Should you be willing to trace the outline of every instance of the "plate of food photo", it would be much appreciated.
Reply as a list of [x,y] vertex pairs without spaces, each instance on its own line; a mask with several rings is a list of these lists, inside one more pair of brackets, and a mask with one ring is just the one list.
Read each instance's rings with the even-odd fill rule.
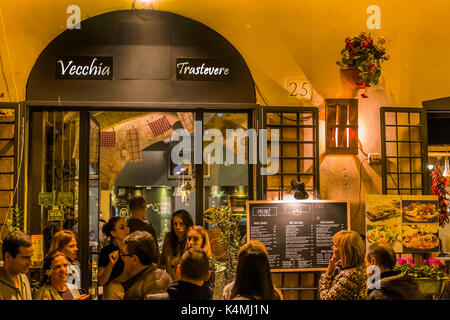
[[437,205],[431,202],[427,201],[414,201],[410,202],[408,201],[404,201],[403,208],[403,219],[409,222],[414,222],[429,223],[438,222],[439,212],[437,209]]
[[378,221],[380,221],[392,218],[397,216],[400,215],[401,211],[397,208],[394,207],[390,205],[380,205],[367,209],[366,213],[369,220],[373,222]]
[[401,230],[398,225],[368,225],[367,228],[366,238],[367,238],[369,244],[378,243],[392,244],[395,241],[401,241]]
[[438,248],[439,244],[439,238],[437,234],[438,230],[438,227],[434,225],[426,225],[422,226],[414,225],[405,225],[402,227],[403,235],[403,247],[405,251],[410,251],[410,252],[419,250],[422,251],[428,251],[433,250]]

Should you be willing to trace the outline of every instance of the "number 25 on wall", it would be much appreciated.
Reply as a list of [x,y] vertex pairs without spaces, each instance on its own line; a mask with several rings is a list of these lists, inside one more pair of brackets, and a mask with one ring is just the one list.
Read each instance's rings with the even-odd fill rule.
[[286,78],[285,81],[285,87],[289,94],[289,97],[295,97],[299,99],[302,99],[311,100],[311,96],[312,90],[310,83],[305,80],[307,79],[293,78]]

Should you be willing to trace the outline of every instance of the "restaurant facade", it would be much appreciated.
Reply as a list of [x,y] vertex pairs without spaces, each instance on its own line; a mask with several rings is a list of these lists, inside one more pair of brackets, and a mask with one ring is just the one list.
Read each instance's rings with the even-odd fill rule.
[[[395,4],[381,4],[369,10],[371,4],[358,1],[350,12],[331,1],[322,2],[282,3],[273,8],[252,1],[246,4],[200,1],[156,1],[149,3],[118,1],[112,4],[105,1],[79,2],[82,21],[67,28],[76,15],[64,1],[48,1],[40,6],[27,4],[18,14],[18,3],[3,3],[0,7],[3,23],[0,32],[6,40],[0,47],[3,78],[0,82],[3,136],[1,160],[4,167],[0,221],[14,220],[14,212],[23,212],[22,227],[47,253],[52,234],[61,229],[73,229],[78,235],[82,287],[96,295],[96,264],[101,246],[101,223],[116,215],[129,217],[128,202],[134,196],[143,196],[147,201],[147,219],[155,225],[160,238],[170,229],[170,216],[175,210],[184,209],[190,212],[196,224],[203,224],[203,211],[212,206],[229,206],[233,214],[240,217],[242,230],[246,227],[246,200],[292,200],[291,181],[302,181],[310,199],[347,202],[348,208],[347,227],[366,235],[365,195],[428,195],[433,191],[429,163],[446,169],[450,135],[434,129],[448,125],[450,117],[450,96],[445,74],[450,65],[446,60],[444,22],[435,18],[449,6],[443,0],[432,9],[412,4],[400,14]],[[355,36],[362,31],[370,31],[374,38],[383,36],[390,59],[383,63],[380,83],[367,88],[348,87],[344,73],[336,64],[347,37]],[[287,299],[316,299],[320,271],[306,270],[274,273],[274,278]],[[270,148],[275,131],[279,133],[278,171],[266,176],[263,170],[275,162],[251,161],[252,145],[247,137],[237,146],[227,130],[260,134],[265,128],[269,133],[266,142]],[[440,252],[450,252],[449,230],[447,225],[439,230]],[[175,151],[182,139],[190,142],[181,162],[173,163]],[[224,145],[210,153],[212,143],[221,138]],[[237,160],[240,153],[245,154],[243,163]],[[257,153],[265,147],[259,142]]]

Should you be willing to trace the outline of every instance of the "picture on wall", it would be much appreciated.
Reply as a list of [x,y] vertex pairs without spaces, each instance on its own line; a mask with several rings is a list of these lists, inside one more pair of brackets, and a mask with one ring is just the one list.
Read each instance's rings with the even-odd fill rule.
[[390,195],[366,195],[366,241],[368,246],[374,243],[384,243],[390,245],[396,253],[434,252],[439,250],[438,200],[436,196],[430,196],[416,195],[412,196]]

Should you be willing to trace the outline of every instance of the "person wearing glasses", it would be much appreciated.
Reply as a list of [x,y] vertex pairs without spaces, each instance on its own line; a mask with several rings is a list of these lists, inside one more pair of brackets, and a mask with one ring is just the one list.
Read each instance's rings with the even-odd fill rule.
[[132,233],[125,238],[123,251],[120,255],[124,263],[124,273],[127,279],[122,285],[124,292],[123,300],[145,300],[148,295],[152,294],[165,292],[172,280],[169,274],[163,270],[157,268],[156,264],[153,263],[156,250],[156,244],[154,238],[147,232],[141,231],[137,231]]
[[147,207],[146,200],[142,197],[138,196],[131,199],[129,204],[129,208],[131,212],[132,217],[128,221],[129,232],[132,233],[136,231],[145,231],[151,234],[156,244],[156,252],[153,263],[158,263],[159,259],[159,251],[158,238],[155,229],[152,224],[145,220],[146,216]]
[[44,260],[43,272],[44,271],[43,279],[41,283],[41,288],[36,293],[33,298],[35,300],[87,300],[90,296],[86,294],[80,295],[79,290],[74,285],[67,283],[69,263],[64,253],[56,251],[48,253]]
[[119,252],[124,248],[124,240],[130,231],[124,218],[116,216],[111,218],[102,228],[103,233],[111,239],[111,243],[100,250],[98,265],[99,266],[98,281],[98,285],[104,286],[121,275],[124,268],[124,264],[123,260],[119,258]]
[[29,281],[26,275],[31,265],[31,258],[33,254],[33,249],[32,242],[29,236],[19,231],[13,231],[6,236],[3,242],[2,251],[4,263],[2,267],[0,267],[0,300],[32,300]]

